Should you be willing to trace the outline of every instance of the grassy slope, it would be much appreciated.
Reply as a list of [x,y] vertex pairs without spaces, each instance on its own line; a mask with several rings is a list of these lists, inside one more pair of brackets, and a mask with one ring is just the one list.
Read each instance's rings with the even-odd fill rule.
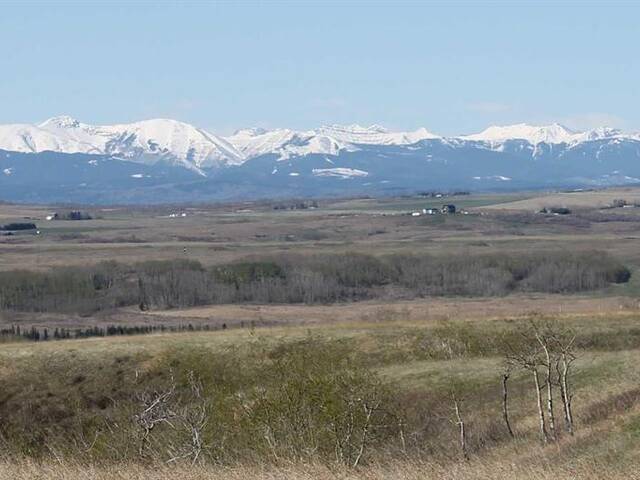
[[[43,401],[54,411],[57,402],[75,402],[118,386],[104,384],[114,377],[102,373],[100,365],[120,365],[129,377],[139,370],[149,369],[168,351],[188,352],[192,350],[218,352],[230,347],[241,348],[253,342],[259,342],[268,349],[310,336],[329,341],[347,341],[396,391],[439,400],[432,406],[445,416],[450,406],[444,400],[453,378],[465,386],[467,393],[464,407],[470,427],[470,441],[474,450],[472,463],[462,467],[445,452],[455,452],[455,426],[437,439],[444,443],[440,452],[419,460],[390,460],[394,466],[370,466],[358,474],[346,471],[330,471],[321,466],[292,465],[275,475],[279,478],[362,478],[389,478],[390,471],[399,478],[572,478],[572,472],[584,472],[585,478],[625,478],[640,459],[637,440],[640,434],[640,396],[632,396],[640,380],[637,366],[640,361],[640,333],[637,316],[627,314],[616,316],[581,317],[569,316],[560,319],[577,330],[585,347],[579,356],[575,408],[579,430],[575,438],[564,437],[558,446],[540,447],[533,412],[533,398],[527,392],[527,379],[521,372],[514,377],[512,410],[515,427],[520,437],[516,443],[475,439],[495,427],[495,418],[499,413],[499,378],[502,358],[485,349],[486,340],[512,328],[512,322],[499,320],[433,322],[427,325],[400,322],[334,324],[329,326],[275,328],[254,331],[240,330],[212,333],[157,335],[141,337],[96,339],[62,342],[5,344],[0,350],[0,380],[3,384],[2,405],[10,398],[13,406]],[[118,474],[118,467],[101,466],[88,477],[81,477],[82,471],[65,462],[65,477],[51,467],[50,473],[43,478],[146,478],[148,473],[133,466]],[[35,467],[28,463],[0,465],[0,475],[26,479]],[[204,470],[190,470],[185,478],[223,477],[229,473],[212,467]],[[425,354],[420,343],[436,337],[439,342],[449,342],[453,347]],[[231,476],[259,477],[261,470],[246,466],[232,472]],[[39,370],[44,366],[55,374],[48,381]],[[160,471],[150,478],[167,478],[177,473]],[[433,463],[434,459],[452,466],[440,471]],[[596,462],[608,465],[606,469],[596,468]],[[77,385],[72,379],[84,377]],[[55,378],[68,379],[59,383]]]

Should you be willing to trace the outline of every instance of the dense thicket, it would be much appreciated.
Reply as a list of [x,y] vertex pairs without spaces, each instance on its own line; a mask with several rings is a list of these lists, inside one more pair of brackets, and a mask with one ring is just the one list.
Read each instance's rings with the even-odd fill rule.
[[0,273],[0,309],[23,311],[90,312],[123,306],[138,305],[141,309],[156,308],[174,308],[210,304],[235,303],[326,303],[374,298],[392,293],[407,298],[430,295],[493,296],[519,291],[563,293],[589,291],[628,281],[631,274],[627,268],[609,255],[597,252],[577,253],[556,252],[516,256],[498,255],[461,256],[399,255],[382,257],[360,254],[312,255],[290,255],[239,262],[208,268],[198,262],[183,260],[144,262],[131,266],[108,262],[85,268],[59,268],[44,272],[13,271]]
[[11,223],[3,225],[0,225],[0,231],[15,231],[32,230],[36,230],[37,226],[33,223],[29,222],[30,223]]
[[169,351],[156,357],[150,369],[140,373],[138,359],[116,356],[110,364],[91,360],[82,364],[58,357],[42,362],[21,363],[15,374],[4,376],[5,388],[0,394],[0,435],[5,441],[0,447],[2,453],[18,453],[36,457],[50,454],[50,448],[62,455],[66,454],[104,460],[144,459],[231,462],[240,460],[325,459],[353,465],[369,454],[369,450],[396,436],[397,423],[386,409],[391,406],[390,394],[377,377],[341,342],[328,343],[316,338],[309,338],[302,341],[265,348],[258,340],[241,353],[232,349],[216,353],[195,348]]

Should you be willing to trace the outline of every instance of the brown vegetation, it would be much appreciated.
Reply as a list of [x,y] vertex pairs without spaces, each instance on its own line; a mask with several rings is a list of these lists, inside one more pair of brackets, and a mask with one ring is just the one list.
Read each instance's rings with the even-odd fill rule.
[[613,283],[623,283],[629,281],[632,272],[613,258],[600,252],[589,252],[582,254],[550,253],[517,256],[481,255],[464,257],[398,256],[376,257],[362,254],[301,256],[291,255],[233,263],[206,269],[196,261],[145,262],[128,267],[112,262],[105,262],[92,267],[55,269],[48,272],[0,272],[0,309],[17,311],[86,313],[138,304],[140,310],[178,308],[211,304],[256,303],[262,304],[277,303],[330,303],[388,297],[390,289],[407,298],[426,295],[499,296],[518,291],[531,292],[572,293],[601,289]]

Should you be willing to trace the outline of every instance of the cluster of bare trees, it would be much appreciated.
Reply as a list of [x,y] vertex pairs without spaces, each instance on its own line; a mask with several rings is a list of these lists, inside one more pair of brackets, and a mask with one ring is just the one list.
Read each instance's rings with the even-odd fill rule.
[[628,280],[631,272],[616,260],[602,253],[574,254],[550,253],[519,256],[491,255],[459,256],[455,255],[395,255],[383,257],[362,254],[288,255],[233,263],[207,268],[195,261],[181,260],[144,262],[130,266],[107,262],[88,267],[58,268],[45,272],[0,272],[0,310],[74,312],[83,313],[136,304],[142,308],[178,308],[207,304],[240,303],[324,303],[371,298],[379,295],[385,285],[395,285],[404,289],[407,295],[465,295],[484,296],[503,295],[515,291],[571,292],[592,290]]
[[[237,378],[228,378],[221,383],[203,382],[201,375],[191,370],[176,378],[171,374],[159,383],[155,380],[149,385],[142,379],[136,387],[131,415],[137,446],[134,454],[140,457],[171,463],[181,461],[195,462],[204,461],[225,462],[239,457],[270,458],[277,462],[283,459],[306,459],[315,458],[332,459],[341,464],[356,467],[386,439],[395,437],[396,417],[387,411],[389,399],[387,390],[371,372],[353,364],[337,350],[321,348],[305,341],[301,345],[283,346],[268,363],[245,379],[240,371]],[[227,376],[227,372],[219,371],[214,376]]]
[[[513,375],[519,371],[529,376],[535,401],[541,439],[544,444],[557,441],[562,430],[558,423],[556,415],[558,399],[563,420],[564,431],[570,435],[574,434],[575,426],[572,405],[573,395],[571,381],[577,356],[575,345],[576,341],[576,334],[555,322],[541,318],[532,318],[516,334],[499,343],[506,351],[503,371],[501,375],[501,417],[509,437],[516,438],[516,431],[512,423],[509,405],[509,382]],[[465,398],[469,393],[462,384],[454,380],[451,384],[451,414],[446,417],[458,430],[458,444],[461,455],[465,460],[470,458],[467,443],[467,428],[462,409]]]
[[511,436],[515,436],[509,416],[508,401],[508,381],[512,372],[519,369],[528,372],[532,381],[536,404],[541,438],[544,443],[557,440],[560,428],[556,419],[556,399],[560,399],[565,432],[574,435],[574,419],[572,409],[571,377],[573,373],[572,367],[576,359],[575,343],[576,335],[569,330],[565,329],[550,321],[532,319],[521,332],[521,341],[516,345],[507,342],[506,367],[502,379],[502,413],[507,430]]

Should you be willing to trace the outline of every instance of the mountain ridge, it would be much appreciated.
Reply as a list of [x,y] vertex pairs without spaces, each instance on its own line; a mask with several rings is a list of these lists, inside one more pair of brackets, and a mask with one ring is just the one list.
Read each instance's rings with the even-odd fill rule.
[[0,125],[0,149],[26,153],[40,153],[46,151],[111,155],[142,163],[148,163],[169,157],[175,162],[202,174],[204,169],[235,165],[265,154],[278,154],[283,159],[317,153],[335,155],[344,150],[353,151],[361,145],[412,145],[424,140],[476,141],[498,146],[512,140],[524,140],[533,145],[544,143],[555,145],[564,143],[573,145],[583,142],[609,138],[638,139],[640,134],[628,134],[616,129],[604,127],[578,132],[558,124],[538,126],[523,123],[503,126],[493,125],[478,133],[454,136],[441,136],[421,127],[412,131],[391,131],[378,125],[364,126],[356,125],[326,125],[310,130],[248,128],[239,130],[229,136],[222,136],[177,120],[159,118],[130,123],[99,126],[83,123],[70,116],[62,115],[48,119],[38,124],[12,124]]
[[537,126],[523,124],[490,127],[479,133],[454,137],[438,136],[425,129],[394,133],[381,126],[330,125],[304,131],[285,129],[243,129],[224,137],[176,120],[160,119],[107,126],[91,126],[66,115],[47,120],[37,125],[17,124],[0,126],[0,199],[22,201],[68,201],[106,203],[124,200],[145,203],[297,196],[315,196],[357,194],[377,195],[429,190],[456,189],[472,190],[586,187],[640,183],[640,136],[605,127],[577,133],[561,125]]

